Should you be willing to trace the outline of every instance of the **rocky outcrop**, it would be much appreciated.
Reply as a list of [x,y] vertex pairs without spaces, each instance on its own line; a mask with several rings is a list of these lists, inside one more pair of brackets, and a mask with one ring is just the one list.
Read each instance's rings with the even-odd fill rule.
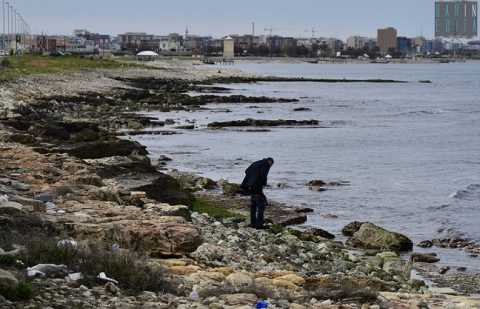
[[157,201],[174,205],[182,204],[185,205],[191,205],[193,201],[193,197],[191,193],[182,188],[182,187],[178,180],[166,174],[159,173],[155,174],[155,178],[156,177],[154,181],[148,184],[133,188],[130,190],[137,191],[145,191],[148,197]]
[[393,232],[388,231],[382,228],[371,223],[363,223],[360,227],[353,235],[348,241],[349,244],[358,247],[368,249],[386,250],[399,251],[408,251],[412,250],[413,246],[413,242],[407,237],[401,234]]
[[274,120],[252,119],[243,120],[220,122],[215,122],[208,124],[208,127],[214,129],[224,128],[231,127],[264,127],[287,126],[317,126],[321,123],[317,120]]
[[354,233],[356,233],[365,222],[362,222],[354,221],[345,226],[342,230],[342,234],[346,236],[350,236],[350,237],[354,235]]
[[55,151],[67,153],[76,157],[83,159],[96,159],[108,157],[123,156],[129,156],[133,154],[140,155],[147,155],[146,147],[137,142],[126,140],[104,140],[100,141],[83,143],[77,143],[73,145],[56,148]]
[[173,222],[164,222],[156,220],[147,221],[143,220],[139,221],[116,222],[106,233],[108,238],[133,250],[145,253],[152,257],[162,257],[181,256],[191,252],[195,251],[202,241],[199,229],[190,224],[181,221]]

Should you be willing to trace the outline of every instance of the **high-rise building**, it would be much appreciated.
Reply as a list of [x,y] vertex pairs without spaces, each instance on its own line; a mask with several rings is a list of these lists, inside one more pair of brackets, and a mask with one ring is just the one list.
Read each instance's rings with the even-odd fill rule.
[[457,0],[442,1],[438,0],[435,3],[435,37],[452,38],[472,38],[478,35],[478,5],[477,1]]
[[377,43],[381,53],[384,54],[388,54],[391,49],[396,50],[397,48],[397,30],[394,28],[390,27],[382,29],[378,29],[377,36]]
[[346,42],[347,48],[358,49],[363,49],[366,45],[368,41],[368,38],[360,36],[352,36],[346,39],[348,40]]

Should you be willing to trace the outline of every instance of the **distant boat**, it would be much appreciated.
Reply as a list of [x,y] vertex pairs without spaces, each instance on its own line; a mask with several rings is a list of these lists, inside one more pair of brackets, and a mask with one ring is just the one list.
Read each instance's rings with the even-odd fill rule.
[[319,60],[317,59],[313,59],[315,60],[305,60],[306,63],[317,64],[319,63]]
[[442,63],[450,63],[450,60],[448,59],[441,59],[437,62]]

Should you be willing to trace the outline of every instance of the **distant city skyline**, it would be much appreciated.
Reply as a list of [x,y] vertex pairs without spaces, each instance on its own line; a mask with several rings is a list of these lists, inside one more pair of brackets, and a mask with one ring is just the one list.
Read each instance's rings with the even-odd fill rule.
[[312,37],[312,27],[316,37],[335,37],[343,39],[353,35],[376,37],[377,29],[389,26],[397,28],[399,36],[424,36],[430,38],[434,36],[435,17],[434,0],[409,0],[395,1],[373,0],[364,1],[352,0],[334,1],[300,0],[295,1],[263,0],[259,1],[245,0],[240,3],[226,0],[208,0],[208,3],[191,0],[181,0],[165,3],[153,0],[140,0],[129,2],[118,0],[86,0],[78,1],[52,0],[33,1],[27,0],[12,0],[15,6],[20,10],[31,25],[34,33],[59,34],[71,34],[74,29],[85,28],[95,32],[117,34],[129,31],[162,34],[175,32],[183,33],[188,26],[190,34],[211,35],[217,37],[233,34],[244,34],[252,32],[252,22],[255,22],[256,35],[267,34],[266,28],[273,28],[272,34],[300,37]]

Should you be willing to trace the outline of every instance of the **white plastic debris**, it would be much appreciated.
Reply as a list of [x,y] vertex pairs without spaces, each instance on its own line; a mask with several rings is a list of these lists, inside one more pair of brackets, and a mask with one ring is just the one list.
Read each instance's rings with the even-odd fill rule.
[[67,267],[66,265],[44,264],[38,264],[38,265],[28,268],[27,269],[27,276],[30,277],[38,277],[36,276],[45,277],[54,274],[59,274],[68,272],[67,271]]
[[112,245],[112,252],[116,252],[120,250],[120,246],[119,245],[115,243],[115,244]]
[[108,277],[107,276],[104,272],[101,272],[97,277],[97,279],[107,282],[111,282],[117,285],[118,285],[119,282],[118,281]]
[[55,204],[51,202],[46,202],[45,204],[48,210],[53,210],[57,208],[56,204]]
[[0,204],[3,203],[5,203],[9,201],[9,199],[7,195],[0,195]]
[[77,248],[78,244],[75,240],[71,239],[65,239],[57,242],[57,247],[60,248],[70,248],[74,249]]
[[197,286],[194,286],[192,291],[189,296],[190,300],[194,301],[198,301],[200,299],[199,296],[198,292],[197,291]]
[[80,280],[83,279],[83,275],[80,273],[72,273],[65,277],[65,280],[68,282],[75,282]]

